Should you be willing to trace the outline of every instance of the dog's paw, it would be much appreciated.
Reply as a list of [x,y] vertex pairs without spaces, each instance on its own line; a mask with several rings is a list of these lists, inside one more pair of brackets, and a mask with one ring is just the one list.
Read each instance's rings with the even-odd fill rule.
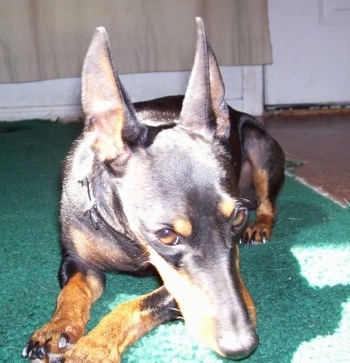
[[83,335],[84,329],[81,325],[77,324],[76,326],[68,325],[68,326],[61,322],[61,324],[57,322],[50,322],[34,333],[32,337],[22,351],[22,358],[29,358],[32,362],[59,363],[64,362],[64,355],[67,350],[71,349],[73,345],[77,342],[79,338]]
[[75,363],[79,362],[90,363],[117,363],[121,361],[119,352],[115,341],[111,340],[106,336],[98,336],[94,333],[90,333],[80,339],[74,347],[66,352],[65,356],[64,363]]
[[240,243],[252,245],[253,244],[264,243],[264,244],[270,240],[271,234],[271,227],[265,224],[258,221],[257,221],[248,225],[247,229],[246,229],[241,238]]

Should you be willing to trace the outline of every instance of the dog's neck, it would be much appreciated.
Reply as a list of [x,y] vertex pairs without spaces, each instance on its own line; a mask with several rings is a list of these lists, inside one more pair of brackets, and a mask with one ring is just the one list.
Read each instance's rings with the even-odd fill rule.
[[113,226],[113,222],[109,221],[102,209],[98,207],[97,201],[94,196],[92,184],[88,177],[83,178],[85,179],[79,181],[82,187],[86,188],[86,192],[87,202],[88,207],[84,213],[84,216],[88,214],[92,224],[96,231],[100,230],[103,226],[107,228],[116,238],[124,240],[132,241],[135,238],[131,235],[129,231],[119,231],[117,227]]
[[[84,213],[84,215],[89,214],[90,219],[92,224],[96,230],[100,230],[100,220],[104,220],[101,217],[97,207],[96,201],[93,195],[90,182],[87,176],[84,179],[79,181],[82,186],[82,187],[86,188],[86,194],[88,202],[87,204],[88,206],[87,210]],[[113,230],[115,230],[107,223],[105,224],[108,226]]]

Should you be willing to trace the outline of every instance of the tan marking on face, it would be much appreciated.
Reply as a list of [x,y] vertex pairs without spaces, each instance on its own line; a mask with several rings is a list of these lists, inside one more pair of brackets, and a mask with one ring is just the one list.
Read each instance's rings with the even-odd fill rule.
[[185,237],[188,237],[192,235],[193,229],[192,225],[189,220],[185,219],[175,219],[172,224],[174,229],[176,233],[181,235]]
[[218,209],[220,214],[227,218],[229,218],[232,214],[236,205],[236,201],[234,199],[230,198],[226,198],[219,202]]
[[170,265],[156,252],[150,247],[148,247],[150,261],[157,269],[163,279],[164,285],[177,302],[184,318],[186,325],[198,339],[200,341],[206,346],[218,352],[218,347],[215,339],[217,327],[216,329],[215,309],[214,306],[200,287],[193,284],[187,276],[175,269]]
[[236,275],[238,279],[238,282],[241,294],[248,311],[248,313],[253,324],[256,326],[257,321],[256,308],[252,298],[241,276],[240,271],[239,251],[239,247],[236,243],[234,246],[235,251],[234,252],[235,259],[234,263],[236,268]]

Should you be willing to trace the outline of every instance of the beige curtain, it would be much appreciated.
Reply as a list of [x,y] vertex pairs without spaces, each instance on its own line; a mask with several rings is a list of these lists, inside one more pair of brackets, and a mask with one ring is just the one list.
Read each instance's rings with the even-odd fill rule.
[[154,71],[174,71],[191,69],[196,39],[195,16],[202,16],[205,22],[209,39],[221,65],[265,64],[271,62],[271,47],[268,27],[267,0],[75,0],[0,0],[0,82],[5,83],[32,81],[79,76],[86,51],[95,27],[102,25],[107,27],[118,73],[128,73]]

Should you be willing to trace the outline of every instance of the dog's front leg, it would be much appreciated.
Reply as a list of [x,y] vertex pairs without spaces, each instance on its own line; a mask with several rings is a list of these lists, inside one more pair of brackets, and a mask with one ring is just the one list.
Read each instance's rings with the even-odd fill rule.
[[[263,242],[270,240],[272,231],[276,217],[276,209],[275,205],[277,196],[284,182],[284,164],[285,158],[282,150],[278,143],[267,134],[264,130],[257,127],[253,127],[248,123],[242,129],[242,134],[244,137],[244,147],[246,154],[246,159],[243,165],[240,180],[240,189],[245,197],[245,191],[253,188],[257,205],[256,210],[256,220],[249,224],[242,238],[245,243]],[[249,193],[247,197],[249,199]]]
[[65,363],[81,362],[88,363],[100,363],[119,362],[122,354],[126,348],[135,342],[142,336],[161,323],[174,319],[180,315],[179,311],[174,300],[163,286],[149,294],[128,302],[122,304],[102,319],[98,325],[88,334],[80,339],[76,345],[65,354]]
[[30,359],[36,362],[42,361],[49,362],[60,362],[66,350],[73,345],[83,336],[86,324],[89,318],[90,309],[93,302],[99,298],[103,290],[103,284],[99,278],[92,276],[86,275],[80,272],[76,272],[69,279],[61,291],[58,297],[56,310],[50,322],[35,332],[23,351],[22,356]]

